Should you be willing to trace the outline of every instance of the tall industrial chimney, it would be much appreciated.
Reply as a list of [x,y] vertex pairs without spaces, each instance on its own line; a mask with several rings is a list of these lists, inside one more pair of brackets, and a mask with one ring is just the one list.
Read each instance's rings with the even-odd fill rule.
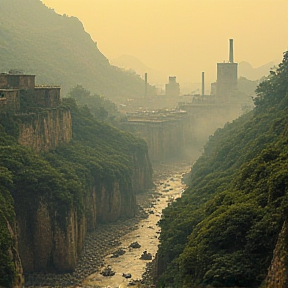
[[147,73],[145,73],[145,97],[147,97]]
[[229,61],[230,63],[234,63],[233,48],[233,39],[229,39],[230,43],[229,57]]
[[202,72],[202,96],[206,95],[205,94],[205,87],[204,76],[204,72]]

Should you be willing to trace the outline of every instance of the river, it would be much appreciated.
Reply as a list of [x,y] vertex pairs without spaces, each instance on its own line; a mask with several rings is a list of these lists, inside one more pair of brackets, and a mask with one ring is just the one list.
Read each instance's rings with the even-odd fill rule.
[[[190,163],[180,163],[172,165],[156,165],[154,179],[155,188],[148,192],[150,205],[144,209],[148,213],[148,218],[140,220],[135,230],[128,233],[120,238],[119,245],[114,247],[108,251],[109,255],[105,257],[101,271],[89,275],[83,282],[83,286],[93,286],[98,288],[111,287],[111,288],[118,287],[124,288],[129,287],[136,281],[136,283],[142,279],[142,274],[145,272],[146,264],[152,260],[141,260],[140,257],[144,251],[151,254],[153,260],[154,259],[158,248],[160,229],[157,224],[161,217],[162,211],[170,202],[181,196],[181,194],[185,186],[181,181],[183,173],[189,172],[191,167]],[[141,205],[141,202],[147,200],[147,195],[142,194],[137,196],[137,200]],[[112,276],[103,276],[100,272],[104,270],[116,273]],[[134,241],[141,245],[140,249],[129,247]],[[113,253],[120,250],[124,254],[117,257],[113,257]],[[127,278],[123,277],[123,273],[127,274],[131,274],[131,278]]]

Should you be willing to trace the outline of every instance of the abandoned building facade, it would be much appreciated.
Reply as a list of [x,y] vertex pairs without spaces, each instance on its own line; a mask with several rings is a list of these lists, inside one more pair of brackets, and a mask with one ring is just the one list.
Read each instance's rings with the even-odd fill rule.
[[0,112],[14,111],[18,112],[21,108],[21,102],[20,100],[22,91],[28,91],[31,101],[31,105],[37,107],[50,108],[58,106],[60,103],[60,86],[35,86],[35,75],[30,75],[24,74],[20,72],[15,71],[11,71],[8,73],[0,73]]

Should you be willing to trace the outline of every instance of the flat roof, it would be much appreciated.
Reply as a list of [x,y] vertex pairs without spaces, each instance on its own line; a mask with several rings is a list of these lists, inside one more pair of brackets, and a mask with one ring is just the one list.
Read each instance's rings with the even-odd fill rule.
[[7,89],[3,88],[5,89],[1,88],[0,87],[0,91],[7,92],[19,91],[22,89]]

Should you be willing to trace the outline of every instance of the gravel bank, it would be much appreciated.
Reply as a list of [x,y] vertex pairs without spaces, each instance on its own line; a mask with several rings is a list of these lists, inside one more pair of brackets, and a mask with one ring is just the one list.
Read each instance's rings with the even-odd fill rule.
[[25,275],[25,287],[31,287],[46,286],[55,287],[80,286],[83,279],[99,270],[103,265],[103,258],[111,253],[112,250],[121,245],[120,238],[129,232],[138,228],[137,224],[140,220],[148,217],[144,209],[150,205],[150,193],[137,195],[137,213],[134,218],[126,219],[122,219],[112,223],[104,224],[99,224],[96,230],[88,233],[84,242],[83,250],[81,256],[73,273],[60,274],[44,273],[34,273]]

